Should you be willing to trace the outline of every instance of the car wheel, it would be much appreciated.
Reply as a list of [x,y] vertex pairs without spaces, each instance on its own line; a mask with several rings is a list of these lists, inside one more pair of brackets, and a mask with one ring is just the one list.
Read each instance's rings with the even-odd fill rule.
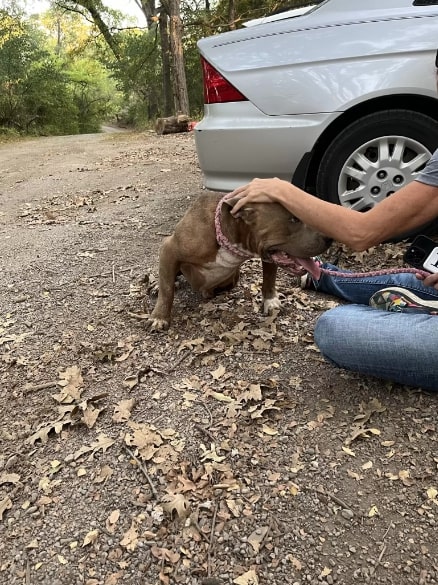
[[317,195],[324,199],[358,211],[366,211],[414,179],[423,168],[438,144],[438,122],[432,118],[412,111],[399,109],[384,111],[365,116],[344,129],[328,148],[322,158],[317,177]]

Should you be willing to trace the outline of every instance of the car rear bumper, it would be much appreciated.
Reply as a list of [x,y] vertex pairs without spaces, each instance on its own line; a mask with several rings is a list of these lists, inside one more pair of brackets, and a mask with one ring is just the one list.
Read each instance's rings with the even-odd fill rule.
[[[195,126],[195,138],[198,157],[203,176],[203,181],[206,188],[219,191],[230,191],[256,177],[277,177],[290,181],[304,153],[312,149],[317,139],[329,124],[339,113],[325,113],[284,116],[267,116],[249,102],[231,102],[233,103],[205,105],[204,118]],[[269,168],[268,172],[262,171]]]

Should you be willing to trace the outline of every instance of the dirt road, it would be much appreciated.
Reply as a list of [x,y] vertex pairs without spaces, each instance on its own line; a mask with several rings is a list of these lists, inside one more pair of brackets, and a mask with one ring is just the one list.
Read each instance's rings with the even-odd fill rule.
[[[312,328],[320,312],[333,304],[335,300],[298,289],[291,278],[281,274],[280,287],[284,295],[283,309],[277,317],[265,318],[259,312],[260,272],[257,262],[249,263],[237,290],[205,303],[182,283],[176,299],[170,332],[152,335],[132,314],[148,311],[153,303],[143,277],[156,272],[158,245],[202,187],[192,135],[158,137],[152,134],[107,133],[74,137],[45,138],[0,146],[0,584],[94,585],[223,584],[251,585],[384,583],[397,585],[438,583],[436,528],[438,508],[436,396],[341,372],[323,362],[312,341]],[[400,261],[400,249],[388,245],[362,258],[365,268]],[[354,259],[344,254],[346,265]]]

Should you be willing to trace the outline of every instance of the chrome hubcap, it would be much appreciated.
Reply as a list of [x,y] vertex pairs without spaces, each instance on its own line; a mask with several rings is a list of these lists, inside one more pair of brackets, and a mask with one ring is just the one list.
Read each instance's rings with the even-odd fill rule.
[[401,187],[412,181],[424,167],[432,153],[422,144],[412,139],[401,136],[385,136],[370,141],[362,145],[352,153],[344,165],[341,171],[338,184],[338,192],[341,205],[360,211],[365,211],[371,208]]

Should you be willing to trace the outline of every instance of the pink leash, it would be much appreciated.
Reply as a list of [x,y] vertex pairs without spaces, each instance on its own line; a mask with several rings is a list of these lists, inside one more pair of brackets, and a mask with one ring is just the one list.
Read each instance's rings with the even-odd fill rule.
[[[254,257],[258,257],[258,255],[249,251],[239,248],[230,242],[223,233],[221,224],[222,206],[225,200],[230,198],[230,194],[226,194],[219,202],[216,208],[215,217],[216,238],[219,245],[233,255],[246,259]],[[419,274],[425,277],[431,274],[425,271],[413,268],[397,268],[364,272],[345,272],[321,268],[320,269],[321,274],[332,276],[339,276],[345,278],[355,278],[370,277],[390,274],[407,273]],[[293,276],[301,276],[306,273],[293,259],[283,252],[277,252],[271,255],[272,261]]]

